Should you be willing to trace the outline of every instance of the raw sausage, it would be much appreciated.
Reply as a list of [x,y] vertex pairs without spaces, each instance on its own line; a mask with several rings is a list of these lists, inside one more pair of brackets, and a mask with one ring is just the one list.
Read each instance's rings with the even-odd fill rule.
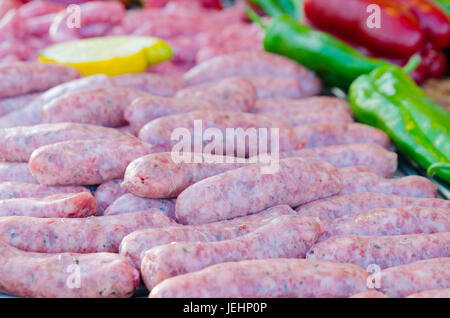
[[[52,254],[25,252],[8,245],[0,241],[0,290],[16,296],[25,297],[55,297],[67,298],[72,297],[76,298],[121,297],[131,297],[139,283],[139,274],[122,255],[107,253],[79,254],[72,253]],[[80,273],[78,282],[74,276],[76,272]]]
[[217,242],[177,242],[153,248],[146,252],[141,265],[141,273],[146,286],[150,290],[157,284],[166,279],[175,276],[200,270],[215,264],[253,259],[296,258],[304,258],[307,252],[321,234],[321,226],[311,218],[285,215],[277,218],[265,225],[246,235],[229,240]]
[[386,295],[380,292],[372,290],[364,292],[362,292],[351,296],[350,298],[388,298]]
[[[151,198],[167,198],[176,197],[185,189],[189,186],[208,177],[216,175],[229,170],[241,167],[248,164],[235,162],[233,157],[229,157],[217,155],[211,155],[212,163],[194,163],[193,159],[190,163],[181,162],[179,163],[174,162],[169,152],[150,154],[137,159],[130,163],[126,169],[123,186],[127,188],[129,192],[139,196]],[[228,158],[230,163],[226,163]]]
[[428,290],[421,292],[415,293],[408,296],[406,297],[409,298],[450,298],[450,288],[446,288],[442,289],[438,289]]
[[217,110],[239,111],[244,112],[248,111],[252,108],[257,97],[255,88],[251,82],[245,78],[241,77],[235,77],[231,78],[227,78],[210,83],[193,86],[185,88],[177,92],[176,97],[184,99],[199,99],[205,101]]
[[312,148],[284,152],[280,153],[280,158],[299,157],[308,158],[312,158],[329,162],[341,168],[352,166],[370,166],[378,175],[385,177],[392,177],[397,169],[397,153],[389,151],[378,145],[374,144],[350,144],[348,145],[340,145]]
[[437,188],[432,181],[424,177],[418,176],[409,176],[393,179],[386,179],[372,172],[360,172],[346,171],[350,168],[341,168],[340,170],[343,176],[343,187],[340,194],[349,194],[357,192],[372,192],[399,195],[408,197],[429,198],[437,198]]
[[28,163],[20,163],[0,162],[0,182],[4,182],[9,181],[27,183],[31,183],[38,184],[37,180],[33,177],[28,167]]
[[44,0],[39,0],[35,1],[29,2],[21,6],[18,10],[21,16],[28,18],[35,17],[52,13],[58,12],[64,9],[64,5],[57,3],[51,2]]
[[342,263],[352,263],[360,266],[366,268],[371,264],[375,264],[381,268],[391,267],[410,263],[424,259],[443,257],[450,257],[450,232],[442,232],[444,233],[424,234],[396,235],[392,236],[367,236],[347,235],[331,237],[314,245],[308,253],[307,258],[326,260]]
[[[125,15],[125,6],[120,2],[113,1],[113,2],[94,1],[92,2],[81,4],[79,7],[80,25],[83,27],[98,23],[106,23],[112,25],[119,23]],[[75,40],[79,38],[78,31],[81,28],[73,28],[67,21],[73,18],[71,17],[74,11],[68,11],[64,10],[59,12],[55,18],[50,28],[49,33],[51,40],[55,42],[62,42],[71,40]]]
[[326,297],[347,297],[367,290],[366,281],[368,274],[364,269],[352,264],[345,264],[322,261],[298,259],[268,259],[266,260],[250,260],[238,262],[231,262],[214,265],[200,271],[179,276],[168,279],[157,285],[151,292],[149,297],[161,298],[236,297],[253,298],[258,297],[293,297],[297,298]]
[[372,143],[377,144],[389,150],[391,147],[390,140],[386,133],[376,128],[366,125],[358,123],[317,123],[315,124],[303,125],[294,128],[294,137],[297,142],[303,144],[305,148],[311,148],[335,145],[366,143]]
[[6,243],[23,250],[28,251],[50,253],[73,252],[85,253],[106,252],[118,252],[119,245],[123,237],[132,232],[137,230],[155,227],[163,227],[177,225],[174,221],[165,216],[161,211],[154,209],[125,215],[103,216],[94,216],[86,218],[41,218],[22,216],[10,216],[0,218],[0,239]]
[[34,151],[30,157],[29,166],[33,175],[41,184],[50,185],[67,185],[71,184],[90,185],[100,184],[107,181],[119,178],[123,178],[125,170],[128,164],[135,159],[151,152],[150,145],[143,143],[139,140],[125,136],[120,137],[122,138],[99,140],[71,140],[41,147]]
[[63,83],[79,78],[82,75],[74,68],[69,66],[65,66],[52,63],[28,62],[17,62],[13,63],[7,63],[0,65],[0,98],[9,97],[43,91]]
[[289,207],[285,205],[280,205],[255,214],[223,221],[193,226],[188,226],[160,228],[140,230],[127,235],[122,241],[120,247],[120,253],[125,255],[135,267],[140,269],[141,261],[146,251],[154,247],[167,244],[174,242],[213,242],[232,239],[247,234],[268,223],[277,217],[283,215],[293,215],[294,211]]
[[309,95],[315,95],[320,91],[321,87],[320,80],[309,70],[297,63],[293,61],[281,56],[260,51],[253,51],[249,52],[239,52],[221,55],[210,59],[195,66],[184,75],[184,78],[189,85],[199,84],[225,77],[240,76],[270,75],[277,77],[295,77],[300,83],[305,93]]
[[41,95],[38,99],[34,100],[25,107],[16,111],[10,113],[4,116],[0,117],[0,128],[6,128],[18,126],[25,126],[36,125],[40,123],[40,118],[42,107],[53,99],[70,92],[74,92],[90,88],[90,89],[98,87],[105,87],[112,86],[112,83],[109,77],[103,74],[94,75],[85,77],[67,82],[54,87],[43,93]]
[[130,124],[131,128],[134,133],[138,133],[143,126],[153,120],[162,117],[181,113],[185,113],[197,110],[215,110],[214,106],[201,99],[192,99],[170,98],[149,95],[135,99],[131,105],[124,110],[124,117]]
[[81,192],[74,194],[58,194],[42,198],[18,198],[14,199],[0,200],[0,216],[11,216],[15,215],[20,216],[25,216],[45,218],[66,218],[85,217],[95,215],[97,212],[97,203],[94,197],[89,192]]
[[136,196],[130,193],[126,193],[121,196],[116,200],[105,210],[104,215],[115,215],[120,214],[133,213],[139,211],[151,209],[157,209],[163,212],[167,216],[175,220],[175,200],[153,199],[149,199]]
[[36,184],[17,182],[0,182],[0,200],[18,198],[44,198],[51,195],[59,194],[63,194],[85,192],[90,192],[87,188],[80,186],[48,186]]
[[40,147],[64,141],[73,140],[108,139],[114,139],[124,137],[124,135],[115,129],[90,125],[74,123],[58,123],[56,124],[42,124],[26,127],[17,127],[2,129],[0,131],[0,160],[16,162],[28,162],[31,154],[34,150]]
[[270,98],[256,101],[251,112],[256,113],[268,113],[278,111],[302,111],[319,112],[325,109],[337,109],[346,112],[351,115],[352,111],[348,102],[342,99],[333,97],[323,96],[316,96],[300,99],[276,98]]
[[450,210],[444,209],[424,207],[416,207],[411,207],[378,209],[362,211],[352,215],[348,215],[331,221],[324,221],[326,225],[326,233],[323,238],[332,236],[348,234],[349,235],[356,235],[379,236],[427,233],[450,232]]
[[139,90],[153,95],[167,97],[173,97],[176,93],[176,92],[184,87],[184,81],[178,77],[162,75],[158,74],[142,73],[137,74],[126,74],[112,77],[112,81],[115,86]]
[[22,95],[0,99],[0,116],[3,116],[7,114],[20,109],[26,106],[31,102],[36,99],[40,96],[40,93],[32,93],[28,94]]
[[299,206],[296,210],[298,214],[318,217],[321,219],[333,219],[348,215],[352,215],[360,211],[369,210],[380,208],[395,208],[409,206],[416,206],[447,209],[450,210],[450,201],[441,199],[415,198],[404,197],[396,195],[392,195],[373,193],[353,193],[355,194],[343,195],[339,195],[327,198]]
[[47,36],[46,36],[48,33],[52,23],[54,19],[57,15],[57,13],[50,13],[48,14],[42,15],[26,19],[25,23],[29,34],[38,38],[39,39],[45,39],[45,41],[48,41]]
[[319,123],[337,123],[346,124],[353,123],[353,118],[346,112],[339,109],[325,109],[320,112],[311,112],[311,110],[307,110],[305,111],[300,109],[293,111],[278,111],[262,113],[258,113],[269,117],[282,120],[286,120],[291,126],[295,127],[305,125],[309,125]]
[[176,212],[177,220],[183,224],[198,224],[222,220],[255,213],[276,205],[285,204],[294,207],[315,200],[337,194],[342,188],[342,178],[337,168],[331,164],[313,159],[289,158],[278,161],[278,169],[271,174],[265,174],[261,172],[262,164],[255,164],[232,170],[223,173],[203,180],[190,186],[178,196],[176,204]]
[[133,100],[145,94],[144,92],[126,88],[110,87],[104,88],[97,88],[68,93],[57,98],[44,105],[41,111],[40,123],[52,123],[75,122],[110,127],[119,127],[126,124],[123,114],[125,108],[129,106]]
[[123,179],[116,179],[114,180],[108,181],[98,186],[95,192],[95,197],[98,203],[98,215],[103,215],[105,210],[117,199],[127,192],[127,188],[122,185]]
[[258,99],[277,98],[283,98],[296,99],[305,98],[319,93],[321,91],[313,91],[305,92],[298,79],[294,77],[278,77],[267,75],[262,75],[258,76],[250,76],[246,78],[252,83],[256,90],[257,97]]
[[348,104],[336,98],[322,97],[312,97],[298,100],[292,100],[281,98],[269,99],[256,102],[252,112],[288,121],[292,126],[297,126],[308,125],[318,123],[352,123],[353,119],[348,108]]
[[410,264],[397,266],[385,269],[381,271],[380,288],[376,288],[390,297],[405,297],[412,294],[428,290],[439,289],[445,289],[450,288],[450,257],[445,258],[437,258],[418,261]]
[[[216,128],[221,131],[223,138],[223,145],[226,146],[226,128],[232,128],[236,129],[241,128],[244,130],[242,136],[247,129],[252,128],[256,130],[255,135],[258,140],[258,128],[265,128],[268,130],[275,128],[279,129],[279,150],[284,151],[294,149],[293,138],[293,131],[289,124],[285,122],[260,115],[254,114],[219,111],[195,111],[190,113],[167,116],[151,121],[142,128],[139,133],[139,138],[166,151],[172,151],[173,146],[180,142],[177,140],[172,140],[171,136],[175,129],[179,128],[183,128],[190,132],[191,140],[191,144],[194,145],[193,137],[203,139],[203,130],[210,128]],[[235,151],[240,157],[250,154],[254,155],[258,154],[258,142],[249,141],[246,146],[237,144]],[[264,152],[268,151],[272,147],[271,140],[271,131],[267,131],[267,135],[268,145]],[[220,149],[216,149],[220,154],[234,153],[229,149],[225,149],[220,153]],[[198,136],[196,127],[201,127],[202,136]],[[194,121],[199,121],[197,126]],[[186,136],[183,135],[183,143]],[[182,149],[188,151],[191,149]],[[237,131],[233,136],[237,135]]]

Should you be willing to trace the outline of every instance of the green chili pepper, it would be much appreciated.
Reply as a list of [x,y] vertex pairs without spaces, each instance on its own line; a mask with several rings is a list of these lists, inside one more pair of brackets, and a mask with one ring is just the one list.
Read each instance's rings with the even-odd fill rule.
[[297,4],[292,0],[250,0],[249,2],[263,9],[266,14],[272,17],[275,17],[283,14],[287,14],[293,18],[298,19],[299,17],[299,12],[297,9]]
[[283,10],[285,14],[287,14],[292,17],[297,19],[298,17],[298,13],[295,2],[294,1],[288,0],[277,0],[277,1],[279,5]]
[[386,132],[399,150],[418,164],[443,180],[450,183],[450,113],[432,101],[414,82],[405,70],[410,71],[417,65],[420,58],[414,57],[404,69],[393,65],[386,65],[378,68],[367,75],[363,75],[356,79],[349,89],[349,100],[356,119],[364,123],[380,128]]
[[286,15],[281,15],[273,19],[269,25],[265,25],[256,13],[247,8],[247,14],[251,20],[260,24],[266,31],[263,44],[266,51],[283,55],[297,61],[306,67],[313,70],[322,78],[324,82],[332,86],[336,86],[347,89],[354,79],[363,74],[367,74],[379,66],[388,64],[388,62],[382,60],[371,58],[367,58],[350,46],[330,35],[324,32],[318,31],[300,23]]
[[272,17],[275,17],[280,15],[285,14],[282,7],[280,6],[276,0],[250,0],[249,2],[259,7],[268,15]]

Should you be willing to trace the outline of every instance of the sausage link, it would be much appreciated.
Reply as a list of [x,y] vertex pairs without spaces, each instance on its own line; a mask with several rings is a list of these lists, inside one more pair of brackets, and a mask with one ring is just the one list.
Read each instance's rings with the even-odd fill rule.
[[98,203],[98,215],[103,215],[105,210],[117,199],[127,192],[127,188],[122,185],[123,179],[116,179],[114,180],[108,181],[98,186],[95,192],[95,197]]
[[299,110],[289,112],[277,111],[264,113],[264,115],[273,118],[281,120],[286,120],[291,126],[296,127],[304,125],[309,125],[319,123],[337,123],[346,124],[353,123],[353,119],[347,112],[337,109],[329,109],[322,112],[312,112],[309,110],[305,111]]
[[[118,24],[121,21],[125,14],[125,6],[120,2],[113,1],[113,2],[94,1],[93,2],[84,3],[79,6],[80,24],[83,27],[98,23],[106,23],[110,25]],[[71,17],[72,12],[64,10],[58,13],[57,17],[54,19],[49,32],[50,39],[55,42],[62,42],[72,40],[77,40],[79,36],[78,32],[80,28],[72,28],[67,22]]]
[[424,177],[418,176],[410,176],[393,179],[386,179],[372,172],[358,172],[348,171],[348,169],[352,169],[354,167],[349,167],[347,168],[341,168],[340,171],[343,176],[343,187],[340,194],[349,194],[359,192],[372,192],[397,195],[409,197],[428,198],[437,198],[437,188],[432,181]]
[[315,124],[303,125],[294,128],[294,137],[297,143],[303,144],[305,148],[313,148],[326,146],[365,143],[370,143],[377,144],[389,150],[391,147],[390,140],[386,133],[379,129],[366,125],[358,123],[317,123]]
[[0,182],[0,200],[10,199],[17,198],[44,198],[52,195],[59,194],[65,194],[85,192],[90,192],[87,188],[80,186],[48,186],[37,184],[17,182]]
[[[0,25],[0,41],[5,42],[3,41],[14,40],[24,41],[27,36],[28,36],[24,17],[22,17],[16,9],[11,9],[2,17]],[[16,82],[14,82],[14,76],[15,70],[12,71],[8,70],[0,73],[6,73],[5,79],[9,80],[13,79],[13,86],[8,86],[13,89],[17,89]],[[39,70],[35,70],[39,75],[43,75]],[[23,68],[17,67],[19,70],[23,71]],[[39,68],[35,66],[35,69]],[[19,86],[19,91],[21,89]],[[30,74],[33,75],[33,73]]]
[[176,97],[184,99],[198,99],[203,100],[214,107],[217,110],[239,111],[244,112],[249,111],[253,106],[257,98],[256,91],[251,81],[242,77],[235,77],[231,78],[226,78],[210,83],[193,86],[185,88],[177,92]]
[[42,15],[34,17],[29,18],[25,20],[26,26],[27,29],[29,34],[38,38],[39,39],[45,39],[47,34],[48,34],[50,28],[53,21],[57,15],[57,13],[50,13],[48,14]]
[[217,242],[177,242],[153,248],[146,252],[141,265],[141,273],[146,286],[150,290],[157,284],[166,279],[175,276],[200,270],[215,264],[253,259],[294,258],[304,258],[307,252],[321,234],[321,226],[311,218],[285,215],[277,218],[265,225],[246,235],[229,240]]
[[14,63],[7,63],[0,65],[0,98],[9,97],[43,91],[58,85],[78,78],[82,75],[73,67],[60,65],[52,63],[28,62],[16,62]]
[[65,9],[64,5],[47,1],[32,1],[25,4],[21,6],[18,10],[21,16],[26,18],[30,18],[45,15],[51,13],[55,13]]
[[[275,128],[279,128],[279,150],[284,151],[294,149],[293,138],[293,130],[288,123],[261,115],[245,113],[218,111],[194,111],[189,113],[173,115],[159,118],[148,123],[139,131],[139,138],[144,141],[159,147],[165,151],[172,151],[172,147],[180,141],[170,139],[172,134],[176,128],[183,128],[187,129],[192,137],[195,135],[194,126],[194,121],[201,121],[202,129],[213,128],[220,129],[224,138],[223,145],[226,145],[226,128],[232,128],[236,129],[241,128],[245,131],[250,128],[264,128],[268,129]],[[258,154],[258,142],[254,143],[250,141],[249,145],[237,145],[235,151],[240,157],[249,154]],[[268,145],[264,152],[271,148],[271,131],[267,132]],[[222,153],[215,154],[225,154],[231,152],[229,149],[224,149]],[[194,136],[201,139],[204,136]],[[193,139],[190,143],[194,144]],[[190,149],[184,149],[185,152]]]
[[110,77],[104,74],[97,74],[95,75],[87,76],[82,78],[70,81],[60,85],[54,87],[50,89],[41,95],[42,105],[51,101],[51,100],[61,96],[67,93],[96,88],[107,87],[113,86],[113,83]]
[[167,216],[175,220],[175,200],[153,199],[149,199],[136,196],[130,193],[126,193],[121,196],[116,200],[105,210],[104,215],[115,215],[120,214],[133,213],[139,211],[151,209],[157,209],[163,212]]
[[[183,162],[177,163],[172,160],[170,152],[150,154],[137,159],[130,163],[126,169],[123,186],[127,188],[129,192],[139,196],[151,198],[167,198],[176,197],[185,189],[189,186],[208,177],[212,176],[247,165],[247,163],[237,163],[234,157],[230,157],[215,155],[210,156],[214,163],[187,163]],[[230,163],[226,163],[228,158]]]
[[99,140],[75,140],[62,142],[41,147],[34,151],[30,157],[29,166],[33,175],[41,184],[52,185],[63,185],[74,184],[91,185],[100,184],[107,181],[119,178],[123,178],[125,170],[129,163],[135,159],[151,152],[151,146],[136,139],[125,136],[120,137],[122,138]]
[[311,159],[295,158],[289,158],[278,161],[278,170],[272,174],[265,174],[261,172],[262,164],[256,164],[228,171],[206,179],[187,188],[178,196],[176,204],[176,212],[177,220],[183,224],[198,224],[222,220],[255,213],[276,205],[285,204],[294,207],[311,201],[330,196],[339,192],[342,186],[342,178],[337,168],[331,164]]
[[134,133],[138,133],[143,126],[149,122],[155,119],[166,116],[189,112],[197,110],[214,110],[214,106],[203,100],[199,99],[192,99],[170,98],[149,95],[135,99],[124,111],[124,117],[130,124],[131,128]]
[[381,269],[406,264],[425,259],[443,257],[450,257],[450,232],[444,232],[443,233],[382,236],[367,236],[347,235],[331,237],[312,246],[308,253],[307,258],[325,260],[342,263],[352,263],[360,266],[366,268],[371,264],[377,264]]
[[370,166],[378,175],[385,177],[392,177],[397,169],[397,153],[389,151],[378,145],[374,144],[350,144],[348,145],[340,145],[312,148],[290,151],[280,153],[280,158],[297,157],[312,158],[329,162],[341,168],[353,166]]
[[237,297],[250,298],[283,297],[307,298],[318,297],[347,297],[367,290],[366,286],[367,272],[362,268],[352,264],[345,264],[311,260],[297,259],[268,259],[266,260],[250,260],[238,262],[221,263],[196,272],[178,276],[168,279],[157,285],[151,292],[149,297],[158,298]]
[[324,97],[311,97],[298,100],[291,100],[283,98],[279,98],[263,100],[256,102],[252,112],[287,121],[294,127],[298,126],[307,125],[318,123],[336,123],[347,124],[353,122],[352,114],[347,103],[336,98]]
[[145,94],[144,92],[126,88],[110,87],[104,88],[97,88],[68,93],[57,98],[44,105],[41,111],[40,123],[54,123],[75,122],[110,127],[119,127],[126,124],[123,114],[125,108],[129,106],[133,100]]
[[256,90],[256,94],[258,99],[265,99],[280,98],[297,99],[306,98],[320,93],[320,86],[317,87],[317,90],[313,91],[305,91],[298,79],[294,77],[277,77],[269,75],[261,75],[259,76],[251,76],[247,77],[252,83]]
[[121,239],[128,234],[137,230],[158,227],[164,227],[177,225],[174,221],[165,216],[161,211],[154,209],[125,215],[103,216],[94,216],[86,218],[41,218],[22,216],[9,216],[0,218],[0,239],[6,243],[20,249],[27,251],[50,253],[73,252],[81,253],[112,252],[117,253]]
[[122,241],[120,247],[120,253],[125,255],[134,266],[140,269],[141,262],[145,252],[150,249],[157,246],[168,244],[172,242],[213,242],[232,239],[247,234],[268,223],[278,216],[285,215],[293,215],[294,211],[289,207],[285,205],[280,205],[255,214],[223,221],[193,226],[170,227],[166,228],[147,229],[134,232],[126,236]]
[[450,288],[445,288],[443,289],[436,289],[428,290],[412,294],[406,297],[409,298],[450,298]]
[[310,95],[315,95],[321,88],[320,80],[309,70],[297,63],[284,57],[277,55],[261,51],[253,51],[249,52],[239,52],[221,55],[210,59],[197,65],[187,72],[184,76],[185,81],[190,85],[199,84],[225,77],[240,76],[246,76],[269,75],[277,77],[294,77],[298,79],[304,90],[304,92]]
[[14,199],[0,200],[0,216],[25,216],[45,218],[74,218],[91,216],[97,214],[97,203],[94,197],[89,192],[80,192],[82,193],[70,194],[58,194],[46,197],[47,198],[18,198]]
[[106,139],[114,139],[123,137],[123,134],[115,129],[90,125],[75,123],[59,123],[55,124],[41,124],[33,126],[8,128],[0,130],[0,160],[16,162],[28,162],[31,154],[35,150],[40,147],[64,141],[75,140]]
[[0,162],[0,182],[7,182],[7,181],[27,183],[31,183],[38,184],[37,180],[33,177],[28,167],[28,163],[20,163]]
[[40,96],[40,93],[32,93],[28,94],[22,95],[0,99],[0,116],[2,116],[7,115],[7,114],[25,107],[26,106],[31,102],[36,99]]
[[378,289],[389,297],[405,297],[412,294],[428,290],[439,289],[446,289],[450,288],[450,257],[445,258],[437,258],[419,261],[409,264],[397,266],[385,269],[380,272],[381,276],[381,287]]
[[126,88],[139,90],[153,95],[165,97],[173,97],[176,93],[176,92],[184,87],[184,81],[178,77],[157,74],[143,73],[138,74],[126,74],[112,77],[112,79],[114,86],[122,87]]
[[346,112],[351,115],[352,111],[348,102],[342,99],[333,97],[323,96],[316,96],[299,99],[277,98],[270,98],[256,101],[251,112],[256,113],[269,113],[277,111],[283,111],[287,112],[302,111],[319,112],[328,109],[338,109]]
[[327,198],[299,206],[296,210],[298,214],[318,217],[321,219],[333,219],[348,215],[352,215],[360,211],[384,208],[396,208],[408,206],[415,206],[446,209],[450,210],[450,201],[439,199],[419,198],[401,197],[403,196],[372,193],[353,193],[355,194],[343,195],[339,195]]
[[[77,254],[73,253],[51,254],[24,252],[8,245],[0,241],[0,290],[19,297],[72,298],[93,298],[106,297],[110,298],[131,297],[139,283],[139,274],[122,255],[109,253]],[[75,271],[81,274],[78,281],[73,278]]]
[[380,292],[372,290],[368,291],[355,294],[348,298],[388,298],[386,295]]
[[67,82],[54,87],[41,94],[40,98],[33,101],[23,108],[0,117],[0,128],[6,128],[20,126],[25,126],[36,125],[40,123],[40,118],[42,107],[53,99],[57,98],[69,92],[75,92],[86,89],[101,87],[107,87],[113,85],[109,77],[103,74],[94,75],[85,77]]
[[377,209],[358,212],[358,213],[341,217],[332,221],[324,221],[326,224],[326,233],[323,238],[339,235],[357,235],[378,236],[399,235],[410,234],[448,232],[450,231],[450,210],[425,207],[416,207],[408,207],[385,209]]

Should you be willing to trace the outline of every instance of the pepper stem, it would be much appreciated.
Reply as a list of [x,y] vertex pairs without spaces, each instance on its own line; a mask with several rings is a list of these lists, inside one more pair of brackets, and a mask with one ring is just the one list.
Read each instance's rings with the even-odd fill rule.
[[450,169],[450,163],[437,162],[428,167],[427,172],[427,173],[429,176],[433,176],[437,170],[444,169]]
[[416,69],[420,63],[421,62],[421,58],[420,55],[416,54],[409,59],[409,60],[405,66],[403,66],[403,70],[408,73],[410,73]]
[[267,25],[265,24],[264,23],[259,15],[252,9],[248,6],[246,6],[245,9],[245,11],[249,19],[253,22],[257,23],[261,28],[265,30],[267,29]]

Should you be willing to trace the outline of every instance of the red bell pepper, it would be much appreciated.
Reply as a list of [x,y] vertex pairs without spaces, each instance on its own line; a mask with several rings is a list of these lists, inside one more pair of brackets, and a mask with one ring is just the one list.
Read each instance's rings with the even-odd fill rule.
[[[305,0],[304,5],[305,16],[315,27],[349,40],[365,47],[382,56],[397,58],[405,58],[409,57],[421,49],[424,40],[424,32],[421,28],[417,19],[410,11],[404,10],[399,6],[392,4],[396,1],[376,0]],[[380,28],[369,27],[367,22],[371,14],[368,10],[369,5],[377,4],[380,9]]]
[[439,50],[447,47],[450,43],[450,18],[441,8],[431,1],[427,0],[392,0],[398,5],[402,6],[406,9],[411,11],[413,15],[417,18],[421,27],[425,32],[427,41],[431,42],[435,48]]
[[[447,60],[445,56],[442,52],[435,50],[429,43],[420,53],[421,61],[417,68],[410,73],[410,75],[418,84],[422,84],[426,80],[430,78],[439,78],[446,74],[447,66]],[[406,64],[405,60],[402,64]]]

